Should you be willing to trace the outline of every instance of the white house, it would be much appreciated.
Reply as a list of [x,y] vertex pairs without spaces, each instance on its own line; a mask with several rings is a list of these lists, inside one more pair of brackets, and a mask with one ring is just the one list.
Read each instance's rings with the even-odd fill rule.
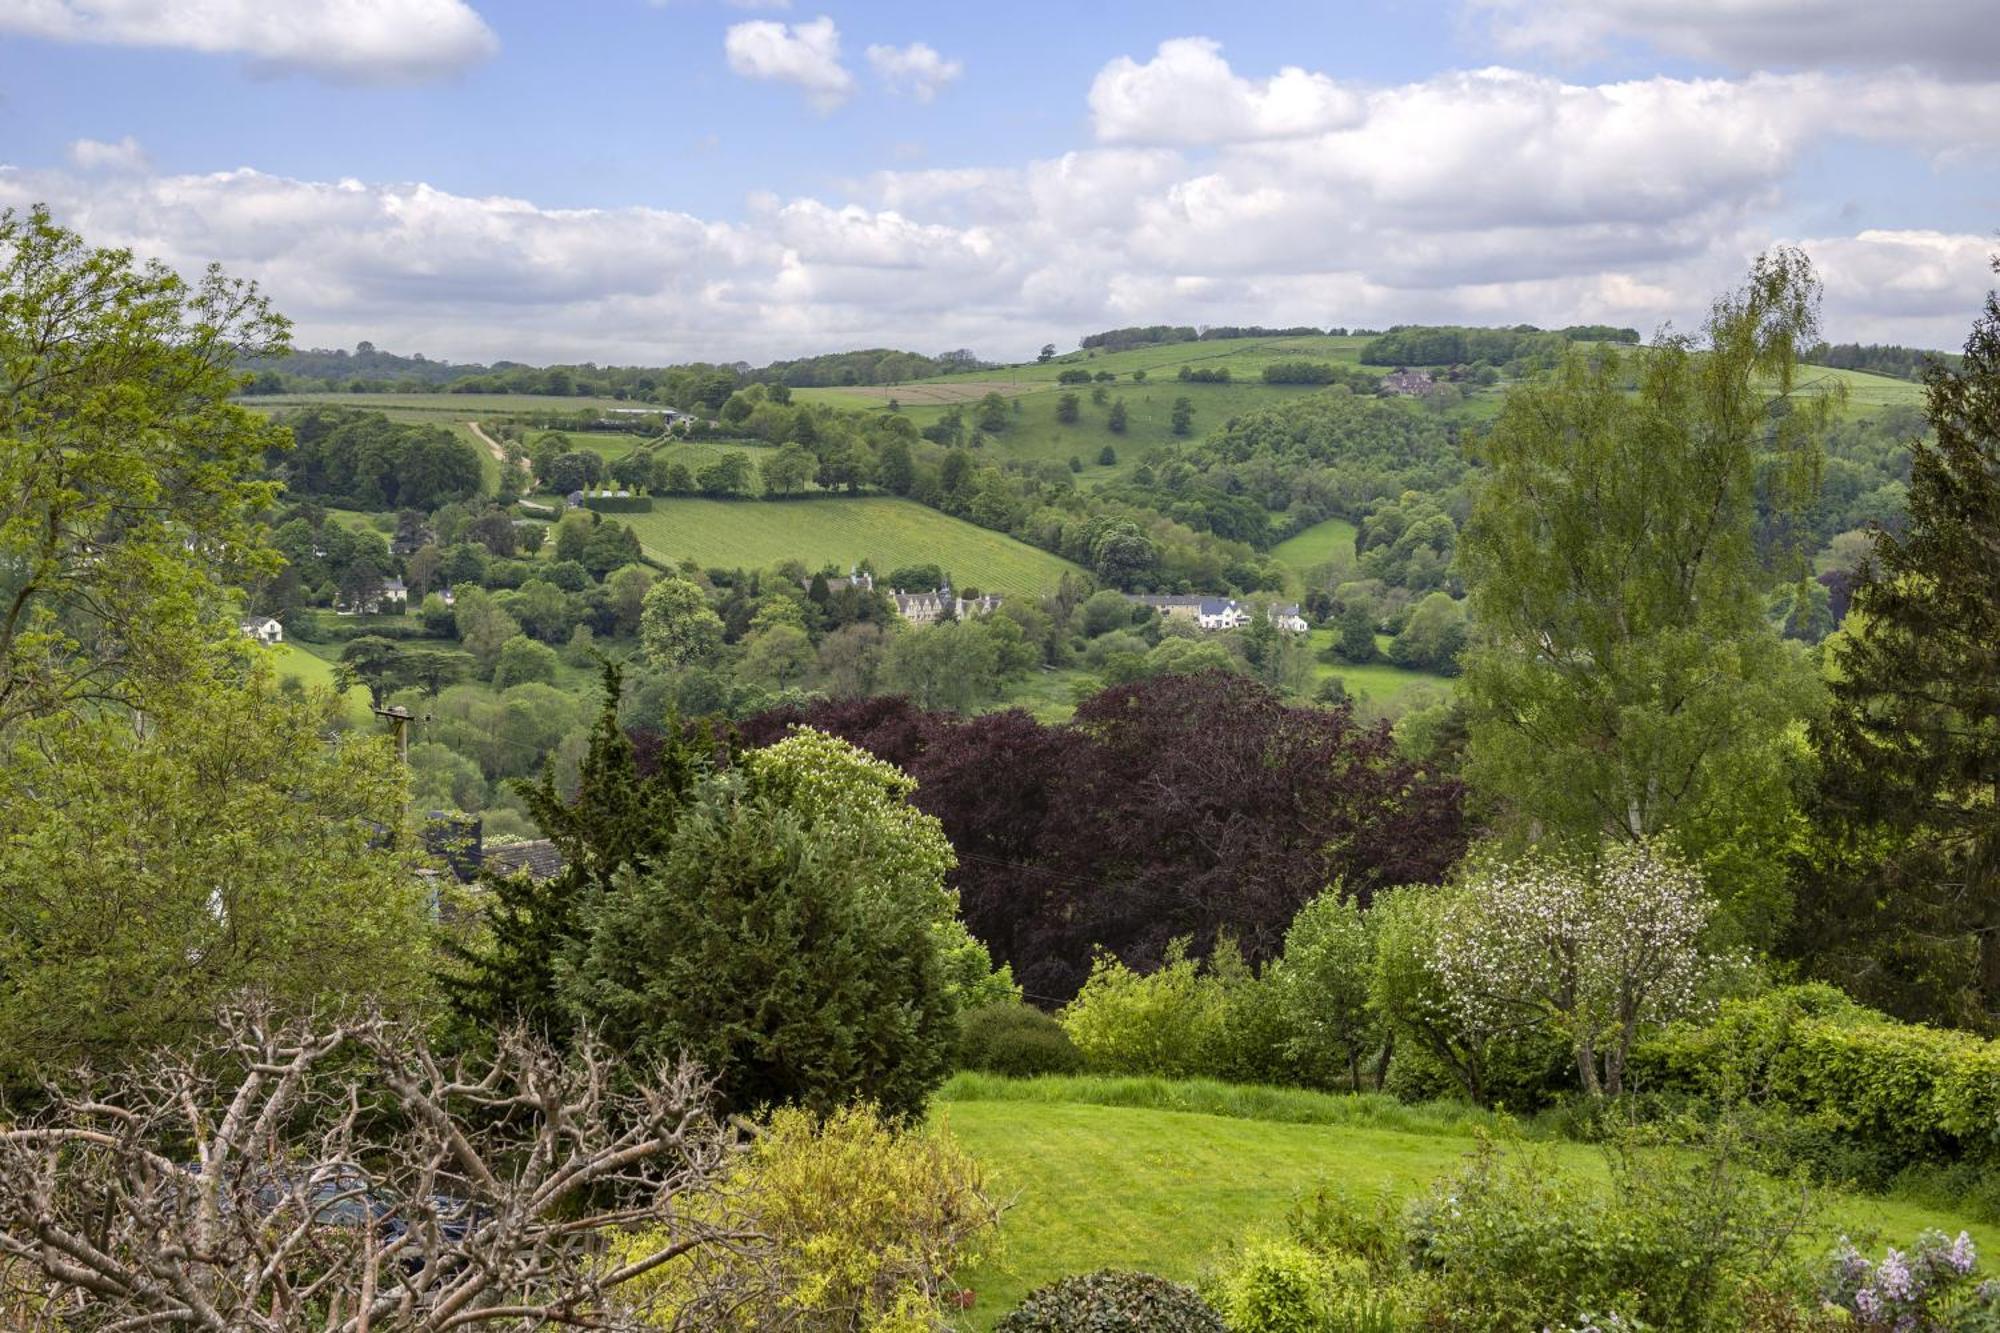
[[1233,599],[1219,599],[1211,598],[1202,600],[1197,609],[1196,622],[1201,629],[1211,631],[1234,630],[1249,622],[1249,613]]
[[1299,604],[1270,605],[1267,613],[1272,622],[1280,629],[1293,633],[1306,633],[1309,629],[1309,625],[1300,612]]
[[378,594],[381,601],[391,602],[399,604],[408,604],[408,588],[401,578],[390,578],[381,585]]
[[239,628],[245,635],[266,646],[272,646],[283,643],[283,629],[281,624],[273,618],[260,616],[239,621]]

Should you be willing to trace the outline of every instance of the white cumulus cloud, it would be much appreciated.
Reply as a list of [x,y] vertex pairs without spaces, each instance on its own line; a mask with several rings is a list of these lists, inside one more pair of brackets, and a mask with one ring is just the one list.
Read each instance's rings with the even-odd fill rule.
[[87,171],[99,170],[125,172],[142,171],[148,167],[149,161],[143,149],[136,139],[128,135],[115,142],[107,142],[86,138],[75,140],[68,147],[69,159],[78,167]]
[[944,86],[963,74],[963,62],[946,58],[926,43],[919,41],[900,48],[888,45],[870,45],[866,50],[867,59],[879,78],[893,90],[911,92],[919,101],[930,102]]
[[1143,65],[1126,56],[1113,60],[1098,73],[1088,97],[1097,136],[1101,141],[1197,145],[1298,137],[1340,128],[1355,122],[1360,99],[1325,75],[1290,66],[1261,82],[1236,75],[1222,56],[1220,44],[1205,37],[1185,37],[1161,42],[1154,57]]
[[14,0],[0,5],[0,30],[60,41],[179,49],[247,57],[258,68],[305,71],[344,81],[370,83],[416,82],[451,74],[491,57],[498,49],[498,40],[476,11],[461,0]]
[[812,106],[823,114],[837,108],[853,94],[854,77],[840,61],[840,36],[833,19],[823,16],[807,22],[791,24],[768,20],[754,20],[732,25],[725,34],[725,52],[730,69],[745,78],[790,83],[803,90]]

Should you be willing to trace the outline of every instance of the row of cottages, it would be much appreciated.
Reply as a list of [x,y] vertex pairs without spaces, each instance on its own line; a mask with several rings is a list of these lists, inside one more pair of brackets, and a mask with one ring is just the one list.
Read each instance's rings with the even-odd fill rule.
[[[1222,631],[1239,629],[1251,622],[1252,612],[1250,607],[1234,599],[1195,595],[1128,595],[1128,599],[1135,604],[1151,607],[1165,619],[1191,623],[1203,631]],[[1296,603],[1270,605],[1266,610],[1267,617],[1280,629],[1294,633],[1304,633],[1310,628]]]
[[[890,594],[899,616],[915,625],[930,625],[945,617],[947,607],[957,619],[988,615],[998,610],[1002,604],[1002,597],[987,593],[973,599],[960,598],[947,586],[932,591],[914,592],[892,589]],[[829,592],[838,592],[850,587],[872,592],[876,585],[872,573],[855,569],[846,576],[826,579]],[[808,580],[802,585],[810,589],[811,584]]]
[[907,621],[915,625],[929,625],[946,618],[947,607],[951,612],[951,616],[961,620],[990,614],[999,609],[1003,600],[996,594],[983,594],[974,600],[958,597],[949,586],[932,591],[915,593],[892,590],[891,596],[899,614]]

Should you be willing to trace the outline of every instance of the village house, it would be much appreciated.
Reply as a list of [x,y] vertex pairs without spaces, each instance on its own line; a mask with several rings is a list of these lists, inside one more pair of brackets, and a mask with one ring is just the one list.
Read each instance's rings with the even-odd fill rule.
[[262,645],[272,646],[283,643],[283,627],[278,621],[269,617],[258,616],[239,621],[240,631]]
[[1422,396],[1429,394],[1435,387],[1435,382],[1429,373],[1421,370],[1415,371],[1399,368],[1393,372],[1383,377],[1381,382],[1383,390],[1391,395]]
[[[851,567],[849,575],[844,577],[830,577],[825,580],[829,593],[837,593],[853,587],[865,591],[873,591],[875,583],[872,573],[861,571],[856,567]],[[812,578],[801,580],[801,587],[809,592],[812,585]]]
[[[1248,605],[1235,599],[1196,595],[1127,594],[1127,600],[1137,605],[1153,608],[1162,618],[1190,623],[1205,631],[1223,631],[1239,629],[1250,622],[1252,611]],[[1270,605],[1266,610],[1267,618],[1280,629],[1293,633],[1305,633],[1310,628],[1296,603]]]
[[892,590],[892,598],[898,612],[906,621],[919,626],[933,624],[942,619],[962,619],[988,615],[999,609],[1003,600],[996,594],[984,594],[974,600],[958,597],[949,586],[934,591],[914,593]]

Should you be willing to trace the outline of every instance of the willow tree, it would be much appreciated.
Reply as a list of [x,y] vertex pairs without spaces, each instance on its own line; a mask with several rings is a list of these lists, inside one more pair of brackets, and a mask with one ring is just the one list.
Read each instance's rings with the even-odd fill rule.
[[[1800,825],[1793,791],[1806,750],[1797,720],[1814,706],[1816,686],[1800,658],[1765,621],[1766,574],[1754,538],[1759,501],[1795,504],[1815,488],[1830,398],[1799,385],[1799,352],[1817,339],[1819,283],[1803,254],[1782,248],[1758,259],[1743,287],[1717,299],[1698,335],[1665,334],[1644,350],[1576,349],[1548,379],[1513,391],[1482,448],[1486,468],[1459,551],[1476,628],[1464,675],[1471,714],[1468,775],[1516,835],[1593,852],[1602,839],[1634,843],[1663,837],[1701,867],[1722,898],[1728,921],[1750,941],[1768,941],[1786,914],[1781,853]],[[1760,496],[1760,474],[1778,481]]]

